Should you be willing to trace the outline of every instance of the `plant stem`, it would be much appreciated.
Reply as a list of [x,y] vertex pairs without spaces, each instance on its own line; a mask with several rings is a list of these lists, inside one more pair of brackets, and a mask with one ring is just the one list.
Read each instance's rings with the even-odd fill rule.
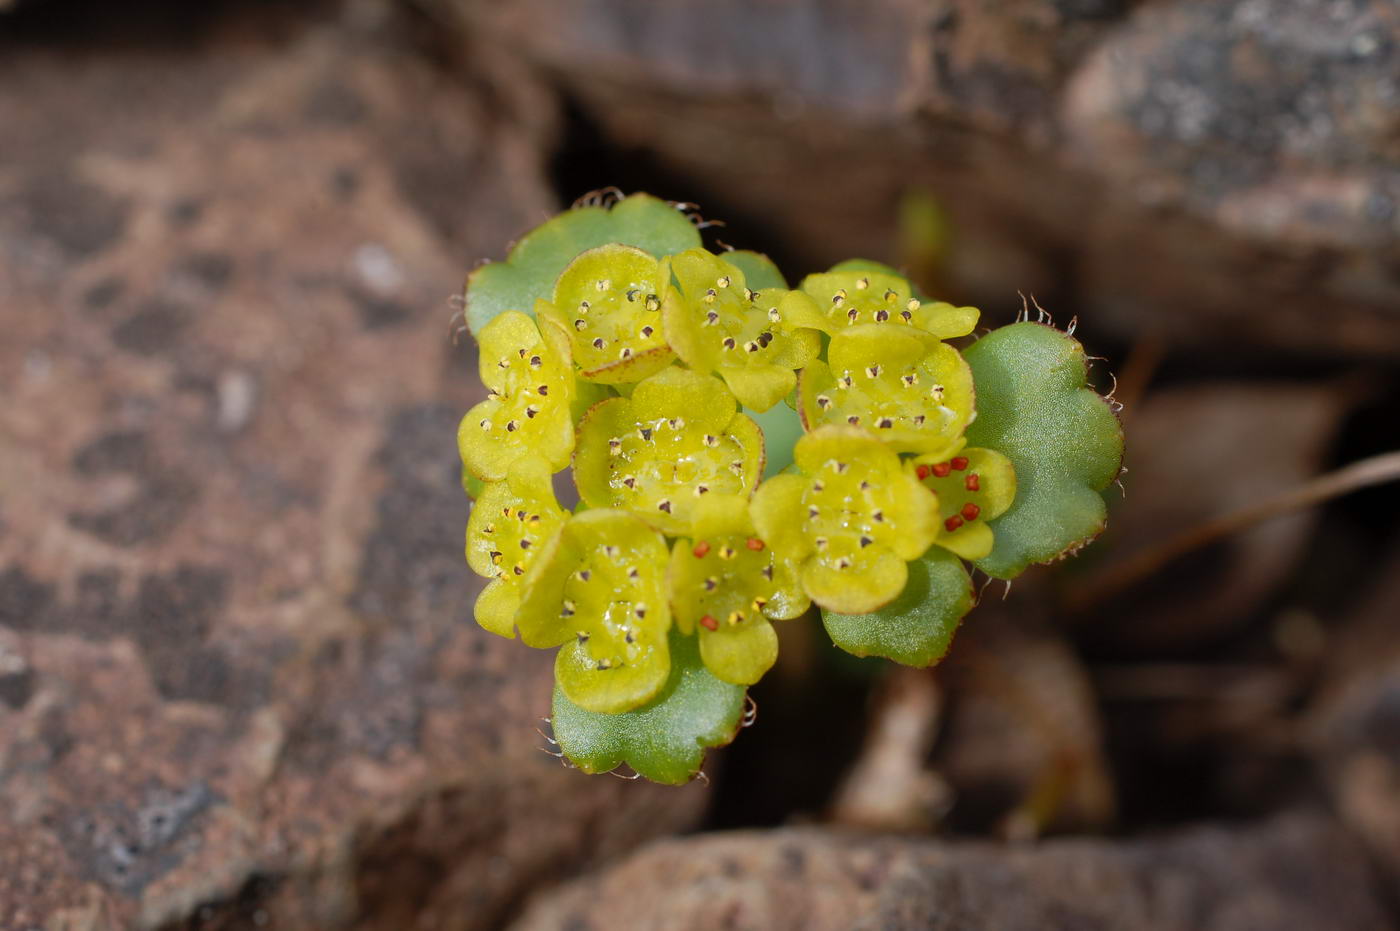
[[1266,520],[1310,507],[1361,489],[1400,480],[1400,451],[1393,451],[1357,461],[1334,471],[1320,476],[1277,495],[1193,527],[1108,569],[1067,598],[1065,607],[1071,612],[1079,613],[1118,594],[1156,572],[1183,555]]

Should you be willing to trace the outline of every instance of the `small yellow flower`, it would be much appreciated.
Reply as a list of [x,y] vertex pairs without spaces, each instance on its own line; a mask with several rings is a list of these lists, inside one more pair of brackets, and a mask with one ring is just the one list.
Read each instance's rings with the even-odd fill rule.
[[[671,269],[678,283],[667,292],[662,311],[667,340],[685,363],[698,372],[713,372],[721,376],[742,405],[754,411],[765,411],[791,392],[795,384],[795,372],[814,358],[821,347],[818,330],[793,326],[784,319],[782,302],[792,301],[786,288],[748,289],[743,271],[700,248],[671,257]],[[799,292],[798,301],[812,302]]]
[[948,303],[925,301],[915,296],[913,286],[904,277],[873,271],[850,270],[812,274],[803,280],[800,288],[815,301],[815,315],[810,316],[797,305],[794,324],[815,327],[833,335],[845,327],[864,324],[884,324],[912,326],[944,340],[968,335],[975,327],[981,313],[975,307],[958,307]]
[[801,373],[798,408],[809,431],[824,425],[860,426],[868,430],[898,452],[940,453],[955,448],[974,413],[974,388],[970,368],[955,348],[916,328],[895,328],[878,324],[863,324],[844,329],[831,339],[827,354],[829,362],[814,361]]
[[769,548],[756,533],[745,497],[714,495],[703,498],[693,510],[691,536],[678,539],[672,551],[670,578],[673,616],[680,631],[688,635],[698,630],[701,659],[717,678],[740,686],[756,683],[777,659],[778,639],[769,619],[789,619],[803,614],[811,603],[799,584],[797,563]]
[[858,614],[876,610],[902,592],[907,576],[906,561],[919,557],[937,537],[938,501],[889,447],[859,427],[826,426],[804,436],[796,445],[795,463],[800,473],[777,475],[760,485],[750,508],[759,536],[781,556],[800,563],[803,589],[819,605],[839,613]]
[[625,507],[670,535],[688,532],[693,507],[708,494],[736,494],[747,497],[762,476],[764,456],[763,435],[755,423],[737,410],[735,398],[716,377],[674,367],[663,370],[637,385],[630,398],[610,398],[595,405],[580,426],[574,473],[580,495],[590,508]]
[[466,541],[466,555],[469,566],[480,575],[492,579],[479,596],[475,606],[475,618],[484,629],[508,638],[514,638],[514,619],[523,594],[523,579],[536,556],[567,516],[559,507],[552,490],[550,470],[541,458],[531,455],[513,462],[505,481],[487,483],[474,504],[468,523]]
[[489,390],[488,398],[471,408],[458,427],[458,446],[464,466],[474,477],[486,481],[504,480],[512,463],[526,454],[539,455],[553,472],[566,467],[575,442],[570,406],[576,390],[567,340],[548,326],[541,328],[525,314],[511,310],[497,315],[482,330],[480,340],[480,377]]
[[940,507],[940,523],[935,543],[970,561],[983,558],[991,552],[994,544],[994,534],[988,523],[1008,510],[1016,497],[1017,486],[1014,468],[1007,456],[990,449],[972,448],[957,451],[952,455],[921,456],[914,460],[917,477],[937,495]]
[[561,646],[555,662],[556,682],[572,702],[587,710],[602,713],[619,713],[647,703],[663,686],[671,669],[667,636],[671,621],[667,582],[668,552],[663,536],[631,513],[614,510],[590,510],[571,516],[548,541],[524,578],[524,595],[515,620],[525,644],[537,647]]
[[676,357],[665,341],[661,319],[661,300],[670,278],[668,261],[660,261],[641,249],[619,244],[610,244],[585,251],[570,263],[558,279],[551,302],[538,302],[535,314],[548,321],[568,336],[581,379],[604,384],[634,383],[666,366]]

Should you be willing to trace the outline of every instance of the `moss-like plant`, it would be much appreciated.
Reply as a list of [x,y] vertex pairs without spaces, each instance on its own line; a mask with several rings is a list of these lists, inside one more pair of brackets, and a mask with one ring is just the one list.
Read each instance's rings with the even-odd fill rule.
[[[895,270],[869,260],[850,260],[790,287],[772,262],[754,252],[710,252],[681,209],[641,194],[569,210],[521,238],[506,261],[482,266],[467,281],[467,321],[480,343],[480,372],[489,396],[464,416],[459,432],[464,488],[476,499],[467,532],[467,562],[490,581],[477,602],[476,619],[488,631],[556,652],[552,725],[560,751],[582,770],[601,773],[625,764],[653,781],[682,784],[699,772],[705,749],[733,739],[745,711],[745,691],[777,661],[779,625],[817,607],[834,644],[854,654],[921,666],[939,661],[975,600],[969,565],[999,580],[1076,551],[1104,529],[1103,491],[1120,472],[1123,436],[1108,402],[1087,386],[1086,353],[1070,335],[1029,319],[996,329],[960,349],[948,340],[970,336],[979,311],[928,299]],[[581,504],[570,514],[554,499],[551,477],[571,465]]]

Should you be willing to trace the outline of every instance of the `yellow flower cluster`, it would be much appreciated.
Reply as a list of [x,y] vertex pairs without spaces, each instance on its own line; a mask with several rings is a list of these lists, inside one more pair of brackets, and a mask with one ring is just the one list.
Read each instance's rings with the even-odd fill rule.
[[[696,247],[660,259],[641,249],[614,243],[583,250],[559,274],[547,299],[496,314],[479,332],[481,380],[490,393],[462,419],[458,439],[465,471],[481,485],[467,531],[467,562],[490,581],[477,602],[476,619],[487,630],[539,647],[558,648],[555,681],[571,702],[590,712],[613,714],[644,706],[659,695],[671,674],[670,637],[696,637],[703,665],[718,679],[738,685],[754,684],[776,661],[778,642],[771,621],[798,617],[813,604],[841,614],[868,614],[895,599],[905,587],[908,563],[938,544],[969,561],[987,555],[994,541],[986,522],[1008,509],[1016,491],[1011,462],[992,449],[965,449],[964,431],[975,416],[975,394],[969,365],[947,340],[969,334],[979,318],[976,309],[924,301],[905,278],[874,264],[811,275],[794,290],[763,260],[741,263]],[[755,418],[800,421],[801,436],[792,447],[776,451]],[[569,514],[555,498],[553,475],[571,466],[580,504]]]

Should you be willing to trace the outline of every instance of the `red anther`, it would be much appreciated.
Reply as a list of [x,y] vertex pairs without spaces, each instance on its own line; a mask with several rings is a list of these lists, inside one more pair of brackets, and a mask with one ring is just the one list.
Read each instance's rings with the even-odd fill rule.
[[717,630],[718,626],[718,622],[713,616],[706,614],[700,619],[699,623],[707,629],[713,631]]
[[955,514],[946,519],[944,523],[946,530],[950,532],[954,531],[963,526],[964,522],[961,516]]
[[971,491],[980,491],[980,476],[976,473],[969,473],[965,479],[965,489]]
[[707,541],[700,541],[693,547],[693,555],[697,558],[702,558],[709,553],[711,546]]
[[747,539],[746,544],[747,548],[752,551],[760,551],[764,549],[765,545],[761,539],[756,537],[751,537]]
[[967,468],[969,464],[968,458],[959,456],[951,459],[951,465],[953,469],[961,471]]
[[941,478],[949,475],[953,465],[949,462],[943,462],[933,465],[932,470],[934,475]]
[[921,481],[927,479],[932,472],[932,470],[930,466],[926,464],[919,464],[916,468],[916,476]]
[[968,521],[976,520],[980,513],[980,506],[970,502],[964,505],[959,513]]

